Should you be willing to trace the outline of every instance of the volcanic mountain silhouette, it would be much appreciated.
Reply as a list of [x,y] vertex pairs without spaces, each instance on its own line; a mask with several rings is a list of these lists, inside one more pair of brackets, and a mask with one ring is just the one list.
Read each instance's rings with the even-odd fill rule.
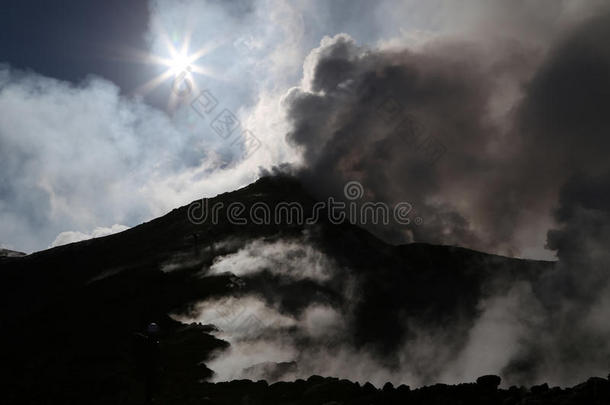
[[[144,329],[151,320],[160,324],[163,377],[162,396],[168,402],[191,395],[203,395],[201,382],[214,376],[206,364],[230,345],[216,334],[218,325],[179,322],[174,314],[195,314],[199,303],[228,297],[255,296],[275,307],[281,313],[296,318],[313,303],[349,309],[350,319],[347,327],[349,343],[353,348],[363,348],[382,359],[391,359],[395,350],[415,333],[403,319],[415,320],[417,325],[445,324],[457,331],[455,342],[463,340],[467,331],[457,327],[474,319],[478,311],[477,304],[488,288],[499,280],[535,280],[554,267],[552,262],[514,259],[482,253],[458,247],[412,244],[397,246],[388,245],[360,227],[348,223],[332,224],[322,215],[316,224],[282,223],[237,225],[225,220],[195,224],[188,220],[189,205],[117,234],[57,247],[25,256],[9,255],[0,258],[0,362],[8,373],[3,378],[5,403],[97,402],[134,403],[139,395],[134,387],[138,377],[133,351],[133,333]],[[231,256],[253,241],[269,244],[287,240],[298,241],[303,239],[332,262],[334,271],[321,282],[315,277],[293,277],[263,266],[252,271],[228,272],[211,271],[223,257]],[[263,178],[240,190],[219,195],[209,200],[209,204],[240,202],[247,207],[262,201],[272,207],[283,201],[299,202],[310,213],[315,202],[295,179],[281,176]],[[299,359],[275,369],[267,364],[251,364],[248,370],[266,370],[280,380],[284,369],[293,373],[299,366]],[[357,293],[344,294],[346,279],[357,279]],[[311,340],[301,338],[298,345],[307,346]]]

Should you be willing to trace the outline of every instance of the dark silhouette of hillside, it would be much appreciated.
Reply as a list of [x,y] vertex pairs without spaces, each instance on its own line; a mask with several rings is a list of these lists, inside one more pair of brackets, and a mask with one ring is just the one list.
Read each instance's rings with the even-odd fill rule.
[[[4,369],[2,403],[138,403],[143,397],[133,346],[133,335],[152,321],[160,325],[161,384],[158,396],[159,403],[249,403],[277,403],[314,404],[332,403],[522,403],[607,403],[595,398],[608,398],[608,380],[595,379],[569,390],[539,388],[496,390],[493,379],[455,386],[436,385],[416,390],[388,385],[379,391],[370,384],[361,385],[344,380],[318,377],[287,383],[236,381],[228,383],[205,383],[214,373],[206,364],[230,345],[214,335],[216,325],[182,324],[168,314],[189,312],[197,302],[216,297],[255,294],[276,305],[287,314],[297,314],[311,302],[325,302],[341,308],[346,302],[338,287],[344,277],[357,277],[362,287],[354,307],[349,343],[391,360],[393,351],[413,332],[400,320],[407,316],[422,325],[442,323],[448,325],[475,318],[480,297],[497,283],[518,280],[534,280],[553,268],[553,263],[506,258],[456,247],[421,244],[390,246],[357,226],[346,223],[335,225],[324,219],[313,225],[292,224],[234,225],[226,221],[196,225],[187,220],[187,205],[156,219],[120,233],[58,247],[21,257],[0,258],[0,363]],[[290,280],[267,270],[239,277],[229,273],[212,274],[207,271],[219,256],[233,253],[248,240],[274,241],[300,237],[306,232],[309,242],[333,260],[338,271],[325,285],[308,279]],[[298,201],[310,211],[315,202],[294,178],[266,177],[245,188],[215,197],[211,202],[242,202],[248,206],[260,200],[272,206],[282,201]],[[299,363],[282,365],[285,370],[293,370]],[[217,242],[239,239],[237,244]],[[457,334],[456,342],[467,337]],[[281,372],[270,380],[281,379]]]

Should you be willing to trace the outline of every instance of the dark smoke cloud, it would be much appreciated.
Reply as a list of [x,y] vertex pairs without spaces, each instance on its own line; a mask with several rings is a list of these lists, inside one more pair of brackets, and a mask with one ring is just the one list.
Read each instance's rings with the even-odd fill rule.
[[493,45],[453,39],[437,39],[418,50],[374,50],[360,47],[346,34],[325,38],[305,61],[303,85],[288,92],[285,101],[293,128],[287,139],[303,150],[305,164],[301,175],[319,196],[341,195],[343,185],[349,180],[358,180],[365,186],[367,199],[391,203],[407,200],[425,221],[424,226],[372,228],[376,233],[393,242],[416,240],[465,246],[507,254],[522,254],[523,249],[533,244],[528,235],[542,235],[552,223],[550,213],[560,186],[576,169],[599,170],[606,166],[604,142],[609,124],[604,111],[608,94],[608,53],[602,38],[608,38],[608,19],[605,15],[558,36],[557,45],[551,46],[544,59],[542,50],[519,40],[496,40]]
[[512,330],[523,330],[526,326],[527,332],[522,338],[520,346],[502,372],[508,379],[522,383],[529,381],[551,381],[558,384],[567,385],[594,375],[606,375],[610,358],[610,328],[607,321],[610,314],[610,254],[607,247],[610,243],[610,211],[609,206],[610,175],[589,176],[582,174],[574,175],[561,189],[558,208],[554,212],[559,227],[548,232],[548,247],[556,251],[559,260],[554,270],[537,282],[531,284],[532,294],[527,302],[522,300],[516,307],[519,315],[512,323]]
[[[541,300],[549,311],[551,344],[545,349],[549,352],[559,353],[563,367],[554,370],[560,380],[577,377],[581,378],[592,373],[603,375],[607,370],[610,357],[610,328],[607,321],[610,314],[610,253],[607,248],[610,244],[610,172],[602,175],[589,176],[581,174],[571,178],[561,190],[559,207],[554,214],[561,227],[548,232],[548,247],[556,251],[560,260],[556,270],[541,286]],[[553,371],[543,370],[549,374]]]
[[610,35],[610,16],[606,14],[591,20],[564,36],[557,46],[551,49],[546,59],[526,86],[526,96],[516,111],[515,142],[520,145],[512,182],[520,187],[523,206],[536,207],[531,216],[549,209],[557,225],[547,233],[547,247],[556,252],[559,260],[555,270],[533,286],[538,305],[521,305],[522,315],[516,325],[523,325],[528,321],[527,314],[535,313],[542,320],[530,328],[530,336],[503,372],[523,381],[528,378],[547,379],[562,384],[569,384],[590,375],[606,375],[610,356],[610,329],[607,322],[610,302],[610,256],[607,248],[610,242],[610,164],[606,158],[609,145],[610,117],[606,114],[610,92],[610,53],[605,44]]
[[[496,152],[490,150],[497,138],[498,126],[490,117],[489,105],[499,84],[495,81],[499,71],[518,50],[507,44],[504,53],[492,61],[485,60],[485,54],[468,43],[434,43],[424,51],[376,52],[361,49],[346,34],[323,40],[320,48],[311,53],[306,65],[304,90],[294,89],[286,98],[294,128],[288,136],[291,141],[304,148],[306,165],[303,176],[317,192],[339,195],[344,183],[350,180],[359,180],[364,186],[370,199],[394,204],[400,201],[408,201],[426,222],[425,226],[407,231],[395,230],[385,235],[394,241],[410,241],[412,231],[416,240],[489,248],[493,241],[486,242],[482,236],[493,227],[497,236],[501,218],[483,218],[484,211],[478,210],[488,196],[480,191],[502,168]],[[476,220],[482,223],[483,229],[477,230]],[[465,206],[464,198],[471,199]]]
[[[558,384],[572,384],[593,374],[605,375],[610,357],[610,329],[607,322],[610,311],[610,253],[610,163],[607,158],[610,129],[610,51],[606,44],[610,34],[610,15],[606,13],[559,33],[547,49],[532,48],[523,41],[496,41],[494,48],[470,41],[436,40],[418,50],[375,50],[359,47],[347,34],[324,39],[306,60],[302,87],[291,90],[285,100],[293,127],[287,138],[303,150],[304,162],[300,175],[319,196],[341,196],[345,182],[358,179],[365,187],[365,199],[388,202],[409,201],[426,223],[421,227],[397,228],[372,227],[372,231],[393,242],[414,240],[460,245],[496,252],[517,254],[531,242],[529,234],[548,235],[546,248],[558,255],[557,267],[538,282],[508,282],[479,302],[480,314],[469,327],[468,338],[455,355],[442,356],[448,365],[434,372],[451,382],[469,375],[469,367],[484,359],[512,382],[548,381]],[[440,335],[415,329],[437,348],[448,341]],[[424,143],[431,137],[447,148],[439,158]],[[493,357],[481,356],[481,345],[491,345]],[[415,354],[423,352],[416,338],[404,342],[417,348]]]

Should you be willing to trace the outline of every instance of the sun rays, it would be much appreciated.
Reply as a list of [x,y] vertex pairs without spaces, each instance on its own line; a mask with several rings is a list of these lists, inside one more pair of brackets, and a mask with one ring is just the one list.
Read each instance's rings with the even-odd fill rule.
[[190,35],[188,32],[184,35],[181,46],[177,48],[174,44],[177,41],[172,41],[167,33],[164,31],[160,33],[163,44],[164,43],[167,50],[168,57],[162,57],[157,55],[146,53],[136,52],[135,55],[140,60],[146,63],[166,67],[166,70],[151,79],[136,89],[135,93],[143,96],[148,94],[166,82],[171,81],[171,90],[168,101],[168,109],[173,110],[177,103],[192,94],[197,94],[198,90],[197,84],[194,75],[197,74],[211,77],[215,77],[211,69],[206,67],[201,64],[201,59],[220,44],[214,43],[209,43],[203,46],[194,52],[190,52]]

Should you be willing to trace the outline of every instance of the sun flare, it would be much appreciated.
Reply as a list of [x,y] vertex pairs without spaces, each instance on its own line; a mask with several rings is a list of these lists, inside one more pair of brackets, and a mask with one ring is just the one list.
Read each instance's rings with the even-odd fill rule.
[[162,57],[157,55],[149,54],[143,55],[146,62],[168,68],[161,73],[147,82],[137,90],[139,94],[145,94],[153,90],[167,81],[173,81],[169,102],[169,108],[177,102],[176,98],[181,98],[197,90],[194,73],[207,76],[214,76],[209,69],[196,63],[204,56],[217,46],[216,44],[209,44],[192,53],[189,52],[189,39],[190,35],[186,35],[182,44],[178,49],[165,33],[161,33],[162,37],[166,45],[168,57]]
[[181,53],[178,53],[170,59],[168,63],[168,66],[171,70],[174,76],[177,76],[184,73],[192,71],[191,64],[191,58],[185,54]]

